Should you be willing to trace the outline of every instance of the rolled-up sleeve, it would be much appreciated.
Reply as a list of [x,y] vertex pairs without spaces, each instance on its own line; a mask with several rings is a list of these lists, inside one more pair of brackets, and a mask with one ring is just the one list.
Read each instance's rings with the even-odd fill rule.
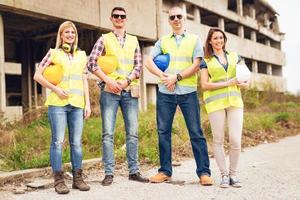
[[200,63],[200,69],[206,69],[207,68],[207,64],[203,58]]
[[135,48],[134,63],[134,67],[130,74],[128,76],[131,80],[136,79],[138,79],[140,77],[142,66],[142,57],[140,47],[138,44],[136,50]]
[[104,41],[103,37],[100,37],[95,44],[89,57],[87,65],[87,69],[91,72],[93,73],[95,71],[100,70],[100,68],[97,63],[97,60],[100,55],[104,54],[105,50],[104,45]]
[[198,36],[196,43],[193,54],[193,59],[198,58],[203,58],[204,55],[203,46],[200,38]]
[[150,54],[153,58],[161,54],[162,54],[161,43],[161,39],[159,39],[155,44],[153,48],[151,49],[151,53]]
[[40,63],[38,67],[40,68],[44,68],[49,66],[52,62],[51,57],[51,52],[50,49]]

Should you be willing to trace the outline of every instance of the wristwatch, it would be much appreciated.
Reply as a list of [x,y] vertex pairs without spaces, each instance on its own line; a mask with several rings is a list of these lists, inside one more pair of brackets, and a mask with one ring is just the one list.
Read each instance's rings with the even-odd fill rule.
[[181,77],[180,73],[178,73],[176,74],[177,78],[177,81],[181,81],[182,79],[182,75]]
[[126,79],[129,87],[130,83],[131,85],[132,80],[130,78],[126,77]]

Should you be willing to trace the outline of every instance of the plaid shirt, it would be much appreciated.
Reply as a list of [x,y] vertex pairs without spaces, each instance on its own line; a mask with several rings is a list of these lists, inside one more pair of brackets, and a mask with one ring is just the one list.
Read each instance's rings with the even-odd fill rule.
[[38,67],[44,68],[49,66],[52,62],[50,58],[51,56],[51,54],[50,49],[40,63]]
[[[52,60],[50,59],[51,55],[51,52],[50,49],[40,63],[38,67],[45,68],[49,66],[51,63],[52,65]],[[66,53],[69,59],[69,60],[73,60],[74,58],[72,54],[68,53]],[[83,72],[83,74],[87,74],[88,72],[88,70],[86,68],[86,66]]]
[[[95,44],[91,53],[88,60],[87,67],[90,72],[93,72],[97,70],[101,70],[98,65],[97,62],[98,57],[101,55],[105,55],[105,49],[104,42],[104,38],[101,36],[97,41]],[[136,79],[138,79],[140,76],[142,66],[142,62],[141,51],[139,46],[139,44],[135,50],[134,61],[134,67],[133,69],[128,76],[131,80]],[[124,37],[119,37],[114,33],[120,44],[123,47],[125,43],[126,35],[125,33]]]

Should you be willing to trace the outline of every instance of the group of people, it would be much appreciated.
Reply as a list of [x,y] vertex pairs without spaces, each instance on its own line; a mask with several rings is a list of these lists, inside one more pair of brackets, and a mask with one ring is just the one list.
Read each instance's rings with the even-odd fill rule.
[[[103,35],[97,40],[88,59],[86,53],[78,48],[78,34],[75,25],[69,21],[62,23],[59,28],[55,48],[48,51],[35,72],[34,79],[43,86],[51,90],[46,101],[48,108],[48,116],[51,127],[52,140],[50,150],[50,160],[54,176],[54,186],[56,193],[65,194],[70,191],[64,181],[64,175],[62,167],[62,149],[66,125],[68,127],[73,179],[72,188],[87,192],[90,188],[83,179],[82,170],[82,146],[81,141],[84,119],[88,118],[91,112],[87,76],[88,70],[101,80],[99,86],[101,91],[100,96],[100,106],[102,122],[102,160],[104,165],[105,175],[101,185],[107,186],[113,183],[115,163],[114,156],[114,139],[117,110],[120,106],[124,120],[126,135],[126,151],[129,173],[129,180],[144,182],[160,183],[170,180],[172,176],[172,149],[171,145],[172,125],[177,106],[179,106],[184,117],[190,138],[192,149],[196,164],[196,173],[202,186],[213,185],[211,174],[206,140],[201,129],[200,118],[200,108],[197,90],[198,79],[197,73],[201,68],[201,87],[213,135],[213,145],[214,155],[221,173],[220,187],[238,187],[242,186],[236,174],[241,147],[241,138],[243,119],[243,104],[239,88],[248,86],[248,82],[239,82],[235,77],[236,64],[242,60],[236,53],[227,51],[225,47],[227,39],[225,33],[219,28],[210,28],[203,50],[203,46],[199,37],[186,31],[185,26],[186,15],[180,7],[174,6],[169,11],[169,23],[172,29],[172,33],[164,36],[156,42],[146,63],[148,70],[159,78],[156,109],[160,167],[157,174],[148,179],[140,174],[138,162],[138,113],[139,79],[142,68],[142,56],[137,37],[128,34],[125,29],[127,18],[125,9],[121,7],[112,8],[110,19],[113,26],[113,31]],[[44,70],[54,63],[59,63],[63,68],[63,79],[58,85],[51,84],[43,75]],[[114,73],[107,74],[102,71],[97,61],[100,56],[113,55],[117,57],[118,66]],[[170,54],[170,62],[166,71],[162,72],[153,61],[155,57],[164,54]],[[228,122],[230,148],[229,153],[230,167],[226,167],[224,148],[225,122]]]

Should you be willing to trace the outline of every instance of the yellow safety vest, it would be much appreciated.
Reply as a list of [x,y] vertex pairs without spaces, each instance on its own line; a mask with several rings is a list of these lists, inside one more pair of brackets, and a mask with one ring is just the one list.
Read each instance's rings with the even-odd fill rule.
[[[138,41],[136,36],[131,36],[133,35],[126,34],[126,37],[125,42],[123,48],[120,44],[114,33],[111,32],[103,35],[106,55],[113,55],[117,57],[118,59],[118,66],[115,72],[112,73],[108,75],[111,78],[115,80],[119,79],[122,80],[126,79],[126,78],[134,68],[134,61],[135,51],[138,45]],[[137,84],[140,82],[136,79],[130,84]]]
[[50,49],[51,55],[50,59],[52,63],[61,65],[63,68],[63,78],[61,82],[57,86],[67,91],[69,97],[66,99],[60,99],[55,92],[51,91],[46,100],[45,106],[51,105],[56,106],[64,106],[70,104],[75,107],[84,108],[85,104],[84,94],[83,79],[83,72],[87,62],[87,57],[85,51],[81,51],[79,50],[74,53],[74,57],[72,61],[70,61],[68,56],[63,50],[59,49]]
[[[207,113],[210,113],[215,111],[224,109],[231,106],[238,107],[243,107],[243,103],[240,90],[238,86],[234,85],[235,86],[230,86],[214,90],[203,91],[203,97]],[[211,59],[204,59],[207,65],[209,76],[209,82],[219,82],[226,81],[232,78],[236,77],[236,65],[238,61],[238,57],[237,53],[233,52],[228,52],[227,57],[228,63],[228,67],[227,72],[223,67],[213,55]]]
[[[163,54],[165,54],[169,53],[170,55],[170,62],[168,67],[166,71],[165,70],[166,73],[175,74],[179,73],[185,69],[191,66],[193,62],[193,54],[194,50],[197,40],[197,36],[193,34],[187,33],[186,33],[184,37],[183,37],[179,46],[177,46],[176,42],[172,35],[174,34],[163,36],[161,40],[161,46]],[[197,87],[197,74],[195,74],[191,76],[183,79],[177,83],[180,86],[184,86]]]

